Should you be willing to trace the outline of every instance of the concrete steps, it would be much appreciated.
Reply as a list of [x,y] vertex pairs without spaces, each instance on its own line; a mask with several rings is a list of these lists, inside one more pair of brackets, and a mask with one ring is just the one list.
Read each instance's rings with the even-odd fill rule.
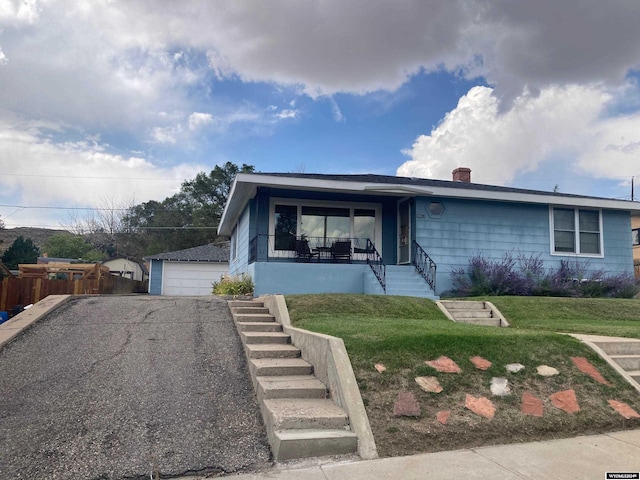
[[327,387],[313,375],[313,365],[302,358],[300,350],[291,343],[290,336],[282,331],[282,327],[260,301],[230,301],[229,305],[240,336],[243,342],[251,376],[265,424],[273,455],[277,461],[319,456],[353,454],[357,452],[357,436],[350,430],[348,415],[330,399]]
[[509,325],[504,318],[491,303],[480,301],[443,300],[436,303],[449,319],[456,322],[476,325],[498,327]]
[[597,346],[636,383],[636,388],[640,389],[640,340],[634,339],[612,339],[610,340],[600,340],[592,342]]
[[[438,298],[433,291],[421,276],[417,272],[413,265],[386,265],[386,295],[410,296],[437,300]],[[373,277],[376,282],[378,281]]]

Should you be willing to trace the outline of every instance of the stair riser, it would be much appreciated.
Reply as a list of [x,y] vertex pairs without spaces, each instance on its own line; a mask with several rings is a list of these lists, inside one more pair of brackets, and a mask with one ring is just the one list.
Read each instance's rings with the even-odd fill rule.
[[262,323],[267,322],[275,322],[275,318],[271,315],[263,315],[242,314],[232,315],[236,323],[240,322],[241,323],[258,322]]
[[602,349],[606,353],[610,355],[633,355],[640,354],[640,342],[597,342],[596,345]]
[[313,373],[313,368],[310,366],[265,366],[257,367],[254,365],[250,365],[252,377],[263,376],[276,376],[299,375],[309,375]]
[[480,310],[484,309],[484,302],[478,301],[442,301],[441,303],[449,310],[465,310],[469,309],[474,310]]
[[298,358],[301,356],[301,352],[298,350],[252,350],[249,348],[245,348],[246,354],[248,358],[255,359],[271,359],[294,358]]
[[255,301],[232,300],[227,302],[230,308],[247,307],[263,307],[264,309],[264,303],[260,301],[261,302]]
[[302,458],[354,454],[357,450],[357,439],[355,435],[320,438],[297,438],[293,437],[281,438],[279,432],[274,432],[270,437],[274,458],[278,461],[292,460]]
[[631,379],[632,377],[636,382],[640,383],[640,374],[635,374],[637,375],[631,375]]
[[457,320],[458,323],[462,323],[467,324],[483,326],[500,327],[501,323],[499,319],[485,319],[481,318],[479,319],[469,318]]
[[267,335],[261,336],[251,336],[246,334],[255,333],[262,333],[260,332],[242,332],[241,335],[245,344],[290,344],[290,337],[286,336]]
[[279,418],[274,418],[271,412],[267,411],[268,418],[268,422],[273,430],[311,429],[346,429],[348,424],[346,418],[347,417],[320,417],[298,416],[291,416]]
[[236,307],[231,309],[233,314],[269,314],[269,310],[267,308],[261,307]]
[[327,398],[327,393],[325,388],[306,388],[302,387],[298,388],[270,388],[265,390],[259,382],[258,384],[257,397],[259,401],[266,399],[297,398],[303,399],[310,398],[324,399]]
[[640,370],[640,356],[632,358],[612,358],[619,366],[625,370]]
[[274,322],[270,323],[250,322],[244,323],[238,323],[237,326],[238,330],[242,332],[282,332],[282,325]]
[[455,319],[476,318],[492,318],[492,312],[489,310],[452,310],[448,310]]

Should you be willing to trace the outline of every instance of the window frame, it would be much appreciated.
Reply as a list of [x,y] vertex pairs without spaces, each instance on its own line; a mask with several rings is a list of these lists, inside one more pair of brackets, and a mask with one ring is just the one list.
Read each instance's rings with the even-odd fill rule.
[[238,257],[238,226],[236,225],[233,229],[231,234],[230,241],[230,258],[231,262],[236,262]]
[[[550,249],[551,256],[564,256],[594,258],[604,258],[604,241],[603,218],[602,209],[598,208],[568,206],[558,205],[549,206]],[[574,221],[573,225],[574,229],[574,249],[570,252],[555,251],[555,217],[554,213],[556,209],[563,210],[569,210],[573,211],[573,215]],[[581,211],[597,212],[598,216],[599,253],[585,253],[581,252],[581,248],[580,233],[596,233],[592,231],[581,231],[579,217]]]
[[[632,228],[632,245],[633,247],[637,247],[640,246],[640,228]],[[638,243],[634,243],[634,239],[638,239]]]

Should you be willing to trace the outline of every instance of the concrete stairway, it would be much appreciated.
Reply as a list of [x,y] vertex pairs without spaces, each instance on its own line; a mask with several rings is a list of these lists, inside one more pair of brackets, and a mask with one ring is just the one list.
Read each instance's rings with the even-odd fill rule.
[[612,339],[608,340],[603,339],[592,342],[597,346],[630,377],[640,387],[640,340],[634,339]]
[[281,326],[259,300],[249,301],[228,301],[238,331],[243,342],[253,384],[262,413],[273,455],[276,460],[287,460],[300,458],[331,455],[354,454],[358,448],[356,434],[350,430],[349,420],[345,412],[330,399],[326,386],[313,375],[313,366],[301,357],[301,351],[291,344],[290,336],[283,332]]
[[478,325],[499,327],[508,325],[504,318],[490,302],[476,301],[448,300],[446,301],[437,301],[438,305],[448,318],[456,322]]
[[[413,265],[386,265],[386,295],[410,296],[430,299],[435,301],[439,298],[421,276],[417,272]],[[385,294],[376,277],[368,268],[365,279],[366,284],[365,289],[366,293]]]

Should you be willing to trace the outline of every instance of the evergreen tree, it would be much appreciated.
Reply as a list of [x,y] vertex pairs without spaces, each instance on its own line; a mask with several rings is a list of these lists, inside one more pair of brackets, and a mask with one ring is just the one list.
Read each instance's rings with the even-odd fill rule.
[[31,239],[24,239],[23,236],[19,236],[5,252],[0,260],[10,269],[18,269],[18,264],[35,264],[39,255],[39,251]]

